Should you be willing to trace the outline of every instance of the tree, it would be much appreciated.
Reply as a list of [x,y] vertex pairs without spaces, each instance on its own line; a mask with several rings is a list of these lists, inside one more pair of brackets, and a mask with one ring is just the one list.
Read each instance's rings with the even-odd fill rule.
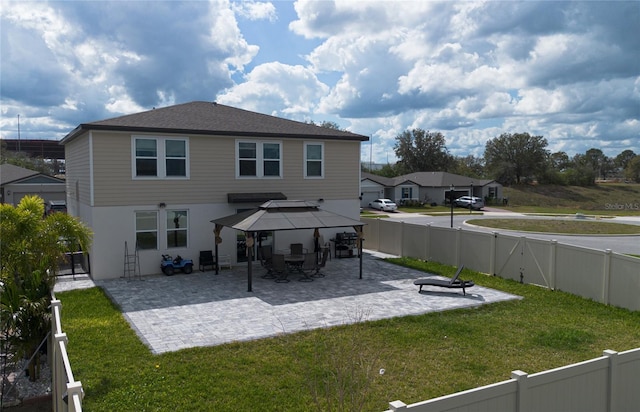
[[535,179],[544,173],[548,156],[547,145],[547,140],[541,136],[532,136],[527,133],[517,133],[515,134],[503,134],[491,140],[486,143],[484,156],[486,168],[489,174],[497,181],[504,184],[520,183],[525,179]]
[[448,170],[451,172],[460,175],[480,179],[485,177],[484,163],[484,159],[476,157],[473,155],[469,155],[464,157],[456,157],[454,160],[453,167]]
[[567,185],[581,186],[591,186],[595,185],[596,175],[596,171],[593,170],[592,164],[585,154],[576,154],[572,159],[572,166],[566,169],[564,173],[566,180]]
[[585,154],[586,161],[590,164],[595,173],[598,178],[606,179],[608,173],[613,171],[614,169],[613,161],[606,156],[600,149],[592,148],[587,150]]
[[637,155],[628,162],[626,167],[624,171],[625,178],[640,184],[640,155]]
[[551,154],[549,158],[549,166],[554,169],[556,169],[559,173],[570,167],[571,161],[569,157],[566,152],[562,151],[556,152]]
[[614,162],[615,166],[620,170],[624,171],[629,163],[636,155],[632,150],[628,149],[622,152],[615,157]]
[[341,128],[336,122],[330,121],[323,121],[319,124],[317,124],[312,120],[310,120],[305,122],[305,123],[313,125],[316,125],[320,127],[336,130],[345,131],[345,129]]
[[[27,357],[32,357],[50,329],[49,305],[60,259],[76,245],[86,251],[90,243],[91,233],[89,229],[73,217],[62,213],[55,213],[45,216],[43,200],[37,196],[25,196],[16,208],[8,204],[0,204],[0,231],[2,235],[0,246],[0,322],[1,330],[10,345],[17,353]],[[30,379],[36,380],[35,366],[36,358],[29,365]]]
[[395,153],[399,160],[396,165],[399,174],[405,174],[414,172],[431,171],[447,171],[451,168],[453,161],[453,157],[448,152],[446,148],[444,136],[438,132],[429,132],[418,128],[410,131],[405,131],[396,136],[396,142],[394,146]]

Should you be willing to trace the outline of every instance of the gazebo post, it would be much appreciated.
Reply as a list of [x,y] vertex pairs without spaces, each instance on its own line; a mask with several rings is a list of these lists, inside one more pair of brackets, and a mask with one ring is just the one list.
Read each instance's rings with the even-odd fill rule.
[[357,236],[358,253],[359,257],[359,279],[363,279],[362,278],[363,253],[362,252],[363,248],[362,243],[364,239],[363,238],[363,226],[361,225],[359,226],[353,226],[356,232]]
[[248,261],[248,292],[252,292],[252,267],[253,249],[254,241],[252,232],[246,232],[246,242]]
[[221,230],[223,229],[223,225],[215,224],[214,233],[214,240],[215,258],[216,256],[215,265],[215,274],[218,275],[219,273],[219,250],[218,246],[222,241],[220,234],[221,234]]

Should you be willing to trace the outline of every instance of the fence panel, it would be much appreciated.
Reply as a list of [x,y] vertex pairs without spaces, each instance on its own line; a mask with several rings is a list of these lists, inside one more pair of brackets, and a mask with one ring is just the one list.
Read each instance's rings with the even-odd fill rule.
[[609,358],[601,357],[573,365],[529,375],[527,381],[527,395],[528,403],[527,410],[534,411],[561,411],[570,412],[607,411],[608,404]]
[[640,259],[605,251],[561,244],[554,240],[548,241],[501,234],[497,232],[487,233],[441,227],[413,225],[390,220],[366,219],[368,224],[364,227],[366,248],[401,256],[407,256],[436,261],[445,264],[456,266],[463,264],[470,269],[499,276],[503,278],[546,286],[552,289],[558,289],[600,302],[634,310],[640,310]]
[[617,356],[616,372],[614,389],[615,397],[615,403],[612,409],[616,411],[627,412],[637,411],[640,404],[640,392],[638,389],[638,382],[640,378],[640,348],[618,353]]
[[627,412],[635,411],[640,403],[640,393],[637,389],[637,383],[640,378],[640,348],[624,352],[605,350],[603,356],[582,362],[530,375],[520,371],[512,371],[512,379],[494,384],[485,386],[408,405],[399,400],[390,402],[388,412],[410,411],[415,412],[459,412],[482,411],[521,412],[544,411],[583,412],[587,411],[608,412]]
[[605,252],[597,250],[584,248],[562,244],[557,244],[556,267],[556,288],[560,290],[568,292],[603,303],[603,274],[605,258]]
[[402,229],[403,223],[379,219],[379,251],[390,254],[402,256]]
[[372,219],[364,218],[360,220],[365,224],[363,227],[363,236],[365,240],[364,245],[365,248],[373,250],[379,250],[379,223],[380,219]]
[[495,239],[496,244],[495,257],[495,274],[503,278],[520,281],[520,275],[523,269],[523,264],[522,257],[523,251],[524,237],[518,237],[498,234]]
[[460,253],[459,264],[484,273],[490,273],[491,270],[493,233],[463,231],[460,237]]
[[551,248],[556,247],[549,242],[550,241],[525,238],[523,249],[523,281],[526,283],[540,285],[551,288],[552,286],[551,281],[552,281],[550,272]]
[[481,387],[431,400],[421,402],[407,406],[405,410],[412,412],[434,412],[457,411],[514,411],[517,404],[517,384],[515,380],[509,380],[498,383]]
[[458,264],[457,259],[458,258],[457,245],[458,231],[455,229],[436,227],[431,226],[429,232],[429,241],[430,249],[429,258],[442,263],[454,266]]
[[429,241],[427,232],[429,228],[423,225],[408,224],[406,223],[402,225],[402,256],[410,257],[419,259],[428,260],[428,241]]
[[611,253],[610,268],[609,267],[610,279],[608,285],[608,292],[607,294],[608,302],[635,311],[640,310],[640,299],[638,298],[640,289],[640,259],[615,253]]

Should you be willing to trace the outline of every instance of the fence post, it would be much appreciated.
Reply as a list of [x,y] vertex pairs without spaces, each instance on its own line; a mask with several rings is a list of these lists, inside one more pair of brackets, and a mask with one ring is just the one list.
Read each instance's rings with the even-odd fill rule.
[[529,412],[530,408],[529,391],[528,374],[520,370],[516,370],[511,372],[511,378],[517,380],[516,407],[516,412]]
[[400,411],[407,410],[407,405],[403,402],[399,400],[395,400],[397,401],[390,402],[389,405],[391,411]]
[[62,352],[60,347],[61,343],[67,344],[68,340],[66,333],[56,333],[54,336],[54,368],[52,372],[53,400],[52,398],[54,412],[67,410],[63,403],[63,398],[66,380],[66,374]]
[[602,292],[602,303],[609,304],[609,290],[611,270],[611,263],[612,249],[606,249],[604,253],[605,253],[604,258],[603,277]]
[[549,266],[549,283],[548,287],[552,290],[556,290],[556,266],[557,244],[557,240],[553,239],[550,242],[550,259]]
[[608,412],[614,412],[620,410],[620,406],[617,401],[618,397],[617,392],[619,387],[618,378],[618,367],[619,363],[618,352],[611,350],[604,350],[602,355],[608,357],[608,381],[607,386],[608,408]]
[[406,257],[407,255],[404,250],[404,237],[405,227],[405,223],[404,221],[400,221],[400,240],[399,238],[400,244],[400,257]]
[[455,252],[456,250],[455,263],[455,267],[459,267],[461,263],[461,240],[462,228],[458,227],[456,229],[456,234],[455,239],[456,245]]
[[491,239],[490,252],[490,273],[492,276],[496,276],[496,267],[495,269],[496,264],[497,256],[496,258],[497,248],[497,242],[498,234],[497,230],[492,232],[493,235]]
[[[59,319],[56,316],[56,307],[57,309],[57,313],[61,313],[61,301],[57,299],[52,299],[50,304],[51,312],[51,332],[49,340],[47,349],[49,349],[47,353],[54,354],[55,348],[55,340],[50,338],[55,335],[61,330],[61,326],[57,323]],[[55,356],[47,356],[47,362],[51,370],[53,369],[54,360]]]
[[[84,396],[84,392],[82,388],[82,385],[80,381],[75,381],[67,384],[67,404],[69,408],[68,410],[74,412],[81,410],[81,406]],[[76,395],[79,402],[76,404]]]

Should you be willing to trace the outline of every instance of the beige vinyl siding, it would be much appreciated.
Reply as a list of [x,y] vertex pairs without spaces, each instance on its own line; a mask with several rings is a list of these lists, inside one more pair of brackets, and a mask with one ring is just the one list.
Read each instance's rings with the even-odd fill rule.
[[[171,204],[227,203],[227,193],[250,192],[282,192],[290,199],[316,200],[320,198],[329,199],[356,199],[359,193],[359,171],[360,142],[346,141],[324,141],[325,179],[304,179],[303,139],[272,139],[283,144],[283,178],[243,179],[236,178],[236,138],[216,136],[171,136],[177,138],[187,138],[189,142],[189,159],[190,177],[186,179],[132,179],[131,133],[93,132],[94,168],[94,192],[95,206],[144,205],[166,203],[168,208]],[[246,138],[246,140],[267,140]]]
[[87,132],[83,137],[75,139],[65,145],[65,157],[66,171],[65,175],[67,196],[74,201],[77,200],[81,203],[89,205],[91,201],[90,184],[90,160],[89,137]]

